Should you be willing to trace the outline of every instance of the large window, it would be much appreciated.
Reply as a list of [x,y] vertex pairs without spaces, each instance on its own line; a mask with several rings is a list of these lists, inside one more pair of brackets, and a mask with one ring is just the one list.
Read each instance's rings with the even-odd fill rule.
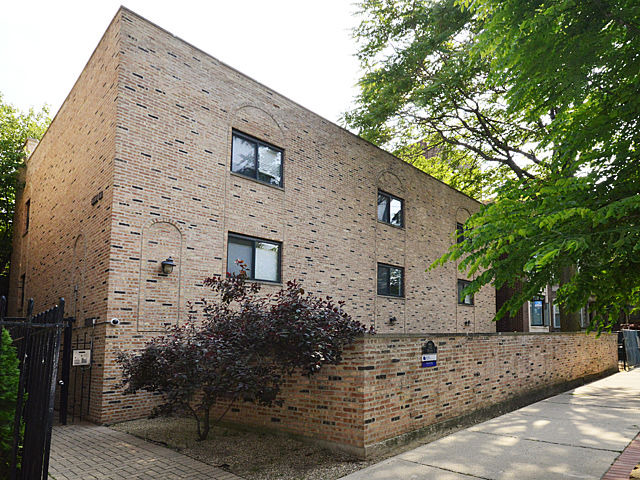
[[402,199],[381,191],[378,191],[378,220],[395,226],[402,227],[404,224],[404,216],[403,207],[404,203]]
[[230,273],[238,273],[242,270],[236,261],[240,260],[243,262],[249,278],[253,280],[257,280],[273,282],[280,282],[280,265],[281,243],[233,234],[229,234],[227,261],[227,271]]
[[400,297],[404,297],[404,268],[380,263],[378,264],[377,281],[377,294],[382,295]]
[[545,326],[544,317],[544,297],[539,296],[534,298],[529,302],[530,308],[530,326]]
[[277,186],[282,186],[282,166],[283,150],[242,133],[233,130],[231,170],[236,173],[253,178],[261,182]]
[[458,297],[458,304],[471,306],[474,305],[474,296],[470,294],[463,294],[464,290],[471,282],[464,280],[459,279],[457,283]]

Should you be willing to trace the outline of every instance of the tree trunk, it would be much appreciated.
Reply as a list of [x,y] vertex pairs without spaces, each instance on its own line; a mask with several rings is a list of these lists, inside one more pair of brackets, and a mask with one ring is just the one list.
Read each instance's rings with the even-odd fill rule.
[[[580,321],[580,312],[568,312],[561,304],[560,309],[560,321],[561,325],[560,330],[564,332],[573,332],[581,330]],[[560,287],[568,283],[576,273],[576,266],[564,267],[560,276]]]
[[199,432],[199,436],[198,440],[201,441],[206,440],[210,430],[210,406],[207,406],[204,410],[202,418],[202,428]]

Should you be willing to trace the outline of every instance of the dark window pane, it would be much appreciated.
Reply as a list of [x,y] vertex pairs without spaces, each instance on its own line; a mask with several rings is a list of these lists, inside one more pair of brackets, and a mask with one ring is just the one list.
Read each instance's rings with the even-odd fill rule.
[[378,195],[378,220],[380,221],[389,222],[389,197],[380,193]]
[[403,226],[403,214],[402,201],[397,199],[393,198],[390,201],[390,223],[397,226]]
[[267,242],[256,241],[255,246],[255,279],[271,281],[279,281],[278,275],[279,265],[279,245]]
[[233,151],[232,160],[232,171],[238,173],[255,178],[256,176],[255,163],[256,165],[255,150],[256,144],[234,134],[232,150]]
[[389,295],[398,296],[402,296],[403,292],[402,291],[402,276],[403,270],[399,268],[390,268],[389,281]]
[[258,150],[258,179],[267,183],[274,185],[281,185],[282,160],[282,156],[281,152],[267,146],[259,145]]
[[249,240],[233,237],[229,237],[227,267],[227,271],[231,274],[236,273],[240,273],[241,270],[236,261],[239,260],[243,260],[245,268],[249,277],[253,279],[253,272],[251,272],[253,252],[253,242]]
[[464,289],[471,283],[463,280],[458,280],[458,303],[464,305],[474,305],[474,300],[473,295],[469,294],[463,294]]
[[377,293],[380,295],[389,295],[389,285],[390,269],[386,266],[378,265]]
[[457,243],[463,243],[465,239],[464,236],[464,225],[461,223],[457,223],[456,227],[456,231],[457,237],[456,239]]

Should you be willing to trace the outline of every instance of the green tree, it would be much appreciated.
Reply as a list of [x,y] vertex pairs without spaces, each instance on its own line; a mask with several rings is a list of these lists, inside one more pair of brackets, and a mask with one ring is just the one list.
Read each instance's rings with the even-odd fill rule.
[[640,36],[639,32],[640,6],[634,0],[576,2],[572,0],[530,1],[525,0],[429,1],[387,2],[372,0],[362,2],[364,20],[356,34],[364,43],[360,54],[366,68],[358,107],[344,118],[368,138],[390,145],[406,133],[405,127],[413,120],[440,134],[446,141],[483,159],[509,168],[513,174],[500,176],[494,201],[467,221],[466,241],[455,245],[436,265],[460,258],[460,268],[478,274],[469,291],[490,283],[498,287],[522,281],[525,287],[497,315],[513,312],[548,283],[561,283],[558,296],[564,316],[593,301],[597,329],[606,328],[640,303],[640,163],[637,150],[640,137]]
[[0,191],[0,275],[6,274],[9,266],[11,251],[16,190],[19,186],[19,170],[24,161],[24,155],[23,146],[28,138],[40,139],[46,130],[50,122],[48,107],[44,107],[38,112],[31,109],[27,112],[21,112],[10,104],[5,103],[0,93],[0,183],[2,187]]
[[[481,160],[496,185],[506,178],[532,178],[543,162],[544,153],[538,146],[547,121],[546,114],[534,118],[517,111],[508,111],[505,99],[506,86],[488,81],[489,59],[473,53],[484,24],[467,9],[461,9],[454,0],[438,2],[419,0],[401,0],[392,2],[377,0],[365,0],[360,4],[362,21],[354,33],[360,47],[358,55],[365,73],[359,83],[361,92],[356,100],[356,108],[344,115],[344,121],[366,139],[395,152],[426,139],[447,146],[450,153],[474,159],[471,164],[476,165]],[[451,174],[469,175],[469,171],[453,166]]]
[[8,478],[13,444],[13,436],[14,418],[16,406],[19,377],[20,373],[19,368],[19,361],[9,333],[6,329],[2,328],[0,331],[0,475],[3,478]]

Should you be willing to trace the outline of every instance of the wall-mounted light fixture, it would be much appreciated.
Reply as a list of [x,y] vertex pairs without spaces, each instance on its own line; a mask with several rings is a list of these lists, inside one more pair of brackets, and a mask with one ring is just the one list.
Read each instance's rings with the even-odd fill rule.
[[168,257],[167,259],[161,262],[162,270],[163,273],[168,275],[168,274],[172,273],[173,269],[176,265],[172,257]]
[[390,325],[394,325],[397,321],[397,318],[395,316],[391,316],[393,317],[390,317],[389,322]]

